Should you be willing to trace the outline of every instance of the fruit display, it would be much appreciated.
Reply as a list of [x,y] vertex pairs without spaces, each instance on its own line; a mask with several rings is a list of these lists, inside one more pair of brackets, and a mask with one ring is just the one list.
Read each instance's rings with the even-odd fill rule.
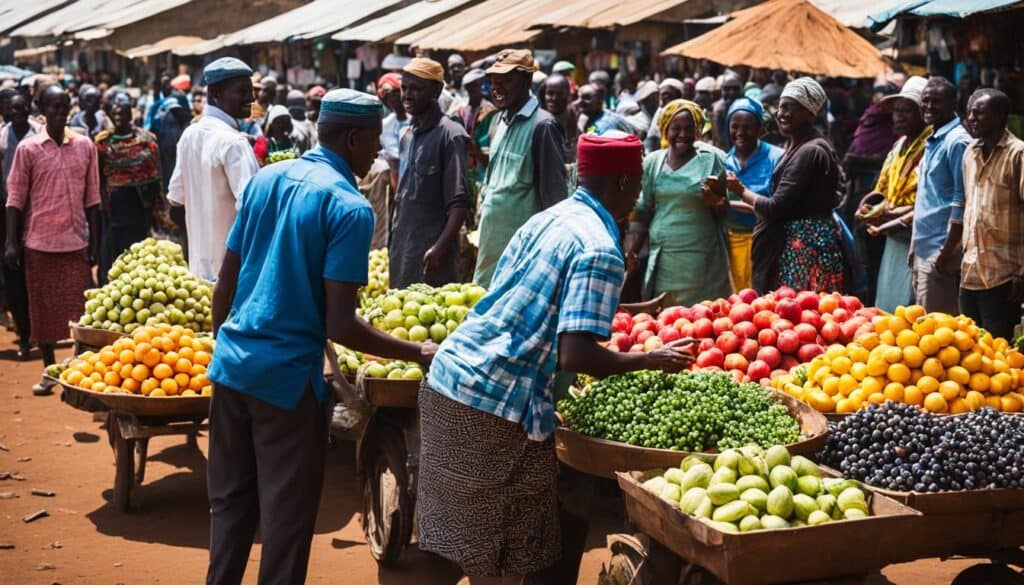
[[298,157],[297,151],[293,149],[288,149],[271,152],[266,156],[266,164],[271,164],[283,161],[294,159]]
[[758,384],[737,382],[731,375],[719,372],[691,372],[672,374],[655,371],[641,371],[609,377],[592,383],[581,392],[575,391],[557,403],[557,407],[566,427],[586,435],[638,446],[696,452],[754,444],[764,446],[793,443],[801,438],[800,426],[783,405],[773,400],[769,390]]
[[874,318],[871,330],[860,332],[851,344],[832,346],[803,367],[796,368],[790,375],[778,377],[772,382],[777,388],[805,402],[821,412],[850,413],[874,403],[893,401],[913,405],[934,413],[962,413],[988,406],[998,410],[1015,412],[1024,409],[1024,395],[1020,392],[1023,381],[1024,355],[1004,339],[995,338],[983,331],[968,317],[926,312],[922,306],[898,307],[893,315],[879,315]]
[[214,348],[213,339],[198,337],[193,330],[178,325],[160,324],[140,327],[129,337],[122,338],[96,352],[86,352],[71,361],[60,375],[60,380],[66,384],[95,392],[133,394],[150,397],[162,397],[212,395],[212,384],[205,375]]
[[144,325],[150,326],[163,323],[182,326],[195,331],[212,332],[212,285],[189,273],[180,245],[170,241],[149,238],[134,244],[117,258],[108,273],[108,283],[100,288],[87,290],[84,314],[79,321],[79,325],[130,334]]
[[782,375],[796,365],[809,361],[824,351],[824,347],[832,343],[846,343],[870,329],[872,318],[881,313],[878,309],[864,307],[856,297],[794,290],[785,287],[761,297],[752,289],[746,289],[725,299],[706,301],[691,307],[667,307],[656,316],[643,313],[632,315],[622,311],[614,317],[609,348],[615,351],[650,351],[680,338],[693,337],[699,341],[695,368],[732,371],[750,380],[758,381]]
[[695,455],[686,457],[678,468],[672,468],[644,482],[644,488],[676,506],[684,513],[695,517],[724,532],[735,533],[818,525],[834,521],[868,517],[869,509],[866,495],[857,482],[849,479],[824,478],[818,466],[804,456],[792,456],[784,446],[776,445],[765,451],[758,447],[749,446],[725,451],[713,458]]
[[389,270],[389,258],[387,249],[370,250],[369,257],[368,280],[366,285],[360,289],[360,294],[361,306],[365,306],[369,301],[386,293],[390,289]]
[[474,284],[448,284],[438,289],[422,284],[415,284],[404,290],[391,290],[369,301],[359,312],[375,327],[400,339],[417,342],[431,340],[436,343],[443,341],[465,318],[471,308],[486,292],[484,288]]
[[959,417],[943,417],[925,412],[910,405],[890,402],[883,405],[873,405],[832,424],[822,462],[870,485],[901,491],[932,492],[1001,488],[1024,489],[1024,417],[1004,414],[988,407]]
[[338,365],[342,374],[348,376],[355,376],[361,367],[366,364],[365,372],[367,377],[378,378],[414,380],[421,380],[423,376],[422,366],[416,363],[397,360],[386,360],[355,351],[336,344],[335,349],[338,356]]

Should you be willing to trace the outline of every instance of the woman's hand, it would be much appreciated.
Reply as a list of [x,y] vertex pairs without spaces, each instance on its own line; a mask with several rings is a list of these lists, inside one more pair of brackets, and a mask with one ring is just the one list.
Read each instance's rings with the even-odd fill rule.
[[725,206],[724,187],[717,177],[707,177],[701,189],[701,198],[704,204],[720,215],[725,214]]
[[738,197],[741,197],[746,188],[745,186],[732,171],[728,171],[726,177],[726,187],[728,191],[734,194]]

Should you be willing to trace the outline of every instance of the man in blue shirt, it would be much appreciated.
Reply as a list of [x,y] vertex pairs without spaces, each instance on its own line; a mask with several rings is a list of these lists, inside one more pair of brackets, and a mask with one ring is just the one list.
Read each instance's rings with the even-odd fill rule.
[[964,207],[963,158],[971,138],[956,115],[957,88],[945,78],[933,76],[923,90],[921,107],[924,121],[935,129],[927,141],[918,176],[910,259],[913,286],[917,302],[931,312],[937,311],[953,314],[959,313],[959,274]]
[[[421,434],[420,476],[417,489],[420,549],[432,551],[458,563],[473,583],[519,583],[523,576],[550,568],[562,555],[559,507],[556,494],[555,419],[553,388],[557,370],[604,376],[641,369],[681,370],[690,363],[690,357],[670,347],[643,354],[616,353],[599,346],[598,339],[608,337],[625,271],[617,222],[627,219],[639,195],[642,175],[642,143],[637,137],[618,134],[621,138],[582,136],[578,151],[580,186],[572,197],[529,219],[516,233],[499,260],[490,291],[474,307],[464,323],[441,345],[420,394]],[[549,582],[576,582],[575,576],[563,574]]]
[[374,220],[370,206],[357,190],[354,174],[366,174],[380,148],[381,112],[378,98],[343,88],[325,95],[318,124],[319,146],[296,160],[267,166],[247,184],[240,209],[227,240],[227,249],[214,293],[213,318],[218,343],[208,375],[216,386],[211,408],[208,483],[211,513],[209,584],[240,584],[257,526],[262,538],[259,583],[303,583],[321,490],[328,423],[327,389],[322,378],[322,354],[327,339],[373,354],[428,364],[435,347],[400,341],[378,331],[356,316],[357,290],[367,281],[368,255]]

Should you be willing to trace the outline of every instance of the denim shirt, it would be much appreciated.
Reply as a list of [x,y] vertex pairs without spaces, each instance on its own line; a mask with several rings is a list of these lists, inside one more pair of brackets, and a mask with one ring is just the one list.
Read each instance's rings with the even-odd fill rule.
[[911,248],[914,254],[921,259],[930,259],[940,251],[946,240],[949,221],[962,221],[964,208],[963,161],[965,151],[971,139],[958,118],[954,117],[950,122],[935,131],[927,141],[918,174],[918,182]]

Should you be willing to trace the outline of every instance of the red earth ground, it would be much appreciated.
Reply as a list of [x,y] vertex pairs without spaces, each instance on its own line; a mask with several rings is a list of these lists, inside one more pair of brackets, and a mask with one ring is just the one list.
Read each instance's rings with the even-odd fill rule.
[[[34,398],[30,389],[41,373],[41,361],[16,362],[13,335],[0,329],[0,445],[0,471],[23,475],[24,481],[0,480],[0,543],[14,547],[0,550],[0,583],[14,585],[98,585],[203,582],[205,574],[208,538],[208,506],[205,483],[205,458],[186,446],[182,437],[159,437],[151,440],[145,485],[138,489],[140,510],[126,515],[115,510],[109,503],[114,475],[113,456],[104,431],[91,415],[62,404],[58,395]],[[338,443],[329,450],[325,484],[311,554],[308,583],[331,584],[453,585],[466,582],[456,567],[411,547],[398,570],[380,570],[370,556],[359,524],[360,496],[354,477],[352,443]],[[944,562],[933,559],[889,567],[884,574],[892,583],[910,585],[947,583],[971,561]],[[621,515],[605,510],[595,519],[578,583],[592,584],[608,556],[604,537],[622,524]],[[245,583],[255,583],[261,547],[254,545]],[[50,516],[25,524],[21,518],[44,508]],[[52,499],[29,494],[33,488],[56,492]],[[59,351],[59,359],[70,355],[69,347]],[[205,452],[206,438],[200,437],[200,448]]]

